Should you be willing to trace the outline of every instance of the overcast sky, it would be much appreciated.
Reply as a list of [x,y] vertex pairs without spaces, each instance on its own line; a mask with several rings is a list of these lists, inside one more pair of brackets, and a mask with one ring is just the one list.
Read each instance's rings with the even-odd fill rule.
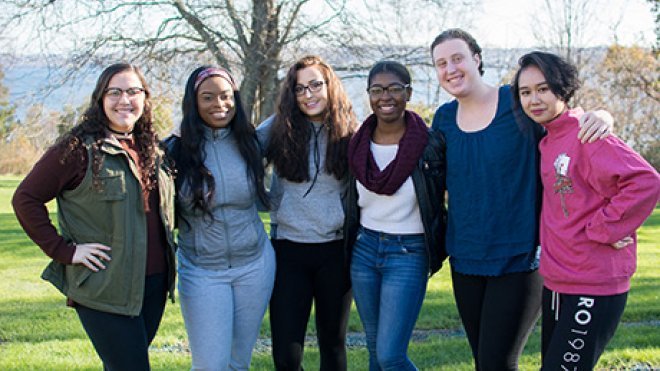
[[[546,3],[548,1],[554,6],[567,2],[588,3],[593,14],[588,16],[590,26],[582,39],[583,45],[574,46],[595,46],[612,45],[616,36],[618,43],[625,45],[638,44],[651,47],[655,43],[654,16],[651,11],[651,6],[646,0],[484,0],[476,7],[460,6],[462,0],[453,0],[444,4],[454,4],[451,8],[433,10],[418,8],[423,2],[409,2],[402,0],[387,3],[395,7],[379,6],[372,7],[368,12],[380,12],[376,14],[385,25],[377,30],[387,36],[384,40],[398,42],[403,39],[388,38],[397,26],[391,26],[395,14],[404,14],[404,24],[399,25],[405,35],[404,41],[427,45],[445,27],[461,27],[473,34],[482,47],[493,47],[510,48],[540,46],[547,46],[534,37],[533,26],[549,33],[548,27],[544,25],[548,18]],[[12,49],[18,52],[24,52],[24,45],[35,36],[28,30],[17,28],[4,31],[0,38],[14,41]],[[305,11],[322,17],[328,11],[327,0],[313,0],[305,7]],[[71,48],[71,37],[64,36],[48,46],[54,50]],[[348,6],[351,10],[360,9],[365,3],[376,4],[378,1],[348,0]],[[151,13],[154,22],[160,22],[160,17]],[[416,13],[421,10],[423,17]]]
[[[545,0],[482,0],[483,4],[481,8],[483,14],[474,18],[474,36],[484,46],[507,47],[528,47],[537,44],[532,32],[532,28],[545,18],[543,13],[546,12]],[[592,0],[594,13],[594,20],[591,24],[585,37],[586,46],[606,45],[613,44],[615,32],[619,43],[626,45],[637,43],[644,45],[652,45],[655,39],[654,26],[654,20],[650,4],[644,0]],[[556,4],[561,4],[563,0],[549,0]],[[613,28],[618,22],[618,27]]]

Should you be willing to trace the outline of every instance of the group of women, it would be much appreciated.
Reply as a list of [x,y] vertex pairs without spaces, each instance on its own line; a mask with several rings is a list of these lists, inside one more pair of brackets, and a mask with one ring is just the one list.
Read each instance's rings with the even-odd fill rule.
[[[274,115],[255,129],[243,111],[237,82],[226,69],[206,65],[193,71],[186,84],[179,133],[159,143],[153,130],[149,89],[139,68],[128,64],[114,64],[102,72],[82,120],[51,147],[19,186],[12,200],[17,217],[29,236],[53,259],[42,275],[69,298],[106,370],[149,370],[148,349],[160,322],[168,293],[173,298],[175,260],[181,306],[192,355],[192,370],[247,370],[265,311],[269,308],[273,359],[276,370],[301,370],[307,322],[314,306],[321,370],[347,370],[345,339],[352,296],[366,334],[370,370],[417,370],[406,351],[426,292],[427,281],[449,255],[456,302],[478,370],[515,370],[524,344],[543,308],[543,367],[593,366],[617,326],[634,269],[636,239],[634,233],[658,201],[658,174],[614,137],[583,145],[576,138],[594,140],[608,136],[612,122],[568,108],[567,79],[553,77],[568,68],[552,59],[522,63],[513,87],[491,87],[484,82],[481,49],[471,36],[458,28],[441,32],[430,48],[440,85],[456,99],[438,108],[430,130],[420,116],[406,108],[412,94],[411,75],[403,64],[386,60],[373,65],[366,84],[372,113],[360,126],[337,74],[317,56],[306,56],[290,67],[282,84]],[[542,140],[554,140],[554,120],[566,117],[572,126],[562,129],[575,152],[547,160]],[[588,309],[594,324],[581,329],[580,349],[564,349],[574,311]],[[598,259],[587,273],[591,280],[584,284],[582,274],[565,278],[564,271]],[[59,231],[50,222],[45,203],[57,199]],[[257,212],[267,208],[271,215],[270,239]],[[273,167],[269,191],[265,186],[264,161]],[[585,257],[573,240],[598,250]],[[555,97],[552,110],[544,97]],[[178,228],[178,250],[172,236]],[[539,227],[543,254],[539,257]],[[562,144],[546,143],[555,151]],[[616,271],[603,269],[616,262]]]

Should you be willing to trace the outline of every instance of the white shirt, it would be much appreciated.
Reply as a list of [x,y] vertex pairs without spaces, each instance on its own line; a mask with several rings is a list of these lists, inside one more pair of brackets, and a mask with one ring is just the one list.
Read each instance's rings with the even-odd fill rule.
[[[411,175],[409,176],[398,190],[393,195],[381,195],[370,191],[357,180],[358,204],[360,211],[360,223],[363,227],[373,230],[393,234],[420,234],[424,232],[421,216]],[[382,145],[371,142],[370,147],[375,160],[380,170],[384,169],[396,156],[398,149],[398,144]]]

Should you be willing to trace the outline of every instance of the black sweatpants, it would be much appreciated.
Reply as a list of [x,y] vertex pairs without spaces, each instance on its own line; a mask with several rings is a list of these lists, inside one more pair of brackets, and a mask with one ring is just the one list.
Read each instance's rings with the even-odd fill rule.
[[543,291],[542,322],[542,370],[564,370],[569,371],[592,370],[615,332],[625,307],[627,299],[627,293],[609,296],[577,295],[556,293],[544,287]]
[[348,268],[345,263],[343,244],[342,240],[316,244],[298,243],[287,240],[272,240],[276,255],[277,265],[275,283],[270,303],[270,318],[273,357],[276,370],[301,370],[305,334],[313,302],[314,302],[317,336],[320,354],[320,371],[341,371],[347,368],[345,340],[351,301],[350,279]]
[[519,357],[540,315],[541,307],[542,279],[536,270],[530,272],[514,273],[498,276],[478,276],[461,274],[452,270],[452,278],[456,303],[474,357],[476,370],[517,370]]
[[113,371],[143,371],[150,370],[148,355],[148,348],[158,329],[165,308],[167,289],[167,277],[165,273],[146,276],[143,306],[139,315],[134,317],[109,313],[96,310],[77,304],[75,308],[84,328],[104,366],[104,370]]

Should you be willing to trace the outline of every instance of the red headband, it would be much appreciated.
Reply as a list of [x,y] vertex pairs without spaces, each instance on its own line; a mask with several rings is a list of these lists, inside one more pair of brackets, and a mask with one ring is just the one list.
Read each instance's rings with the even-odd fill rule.
[[222,78],[229,82],[235,92],[238,90],[237,86],[232,76],[227,70],[215,67],[209,67],[200,72],[196,78],[194,86],[194,90],[197,91],[202,82],[208,78],[213,76],[217,76]]

